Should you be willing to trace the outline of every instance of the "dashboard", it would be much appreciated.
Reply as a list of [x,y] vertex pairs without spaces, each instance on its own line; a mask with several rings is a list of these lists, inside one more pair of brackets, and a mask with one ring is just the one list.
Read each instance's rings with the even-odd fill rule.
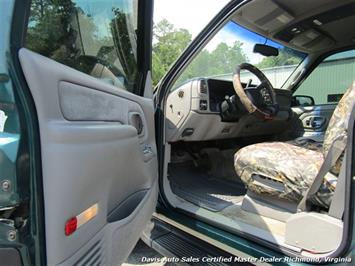
[[[279,105],[279,111],[276,117],[272,120],[265,120],[248,113],[242,105],[236,95],[231,81],[208,78],[197,78],[184,83],[169,94],[167,99],[165,111],[167,122],[166,135],[169,142],[184,141],[201,141],[232,138],[251,136],[279,134],[287,128],[290,120],[291,92],[286,90],[275,89],[277,101]],[[227,119],[223,113],[223,104],[226,98],[233,97],[236,110],[232,119]],[[258,90],[254,87],[250,86],[247,91],[255,101],[262,101],[265,96]]]

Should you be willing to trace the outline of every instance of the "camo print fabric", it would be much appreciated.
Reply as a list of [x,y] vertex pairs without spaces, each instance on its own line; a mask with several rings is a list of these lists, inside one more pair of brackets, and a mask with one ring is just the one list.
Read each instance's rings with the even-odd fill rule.
[[[355,103],[355,81],[345,93],[342,98],[339,102],[331,118],[327,129],[325,135],[323,146],[323,152],[325,158],[332,144],[337,137],[341,136],[347,136],[347,131],[350,115],[353,107]],[[341,164],[342,164],[343,154],[339,159],[336,164],[331,170],[332,174],[338,175],[340,170]],[[346,143],[347,138],[345,137],[344,140]]]
[[[303,195],[313,181],[319,170],[324,160],[322,153],[317,151],[307,149],[287,143],[279,142],[266,142],[244,147],[235,154],[235,168],[237,173],[250,190],[256,193],[266,193],[273,196],[293,201],[300,201]],[[269,178],[279,183],[283,188],[281,191],[270,186],[265,186],[254,180],[256,175],[258,175]]]
[[[273,196],[297,202],[299,202],[310,185],[316,176],[332,144],[337,137],[347,135],[347,129],[351,111],[355,103],[355,81],[341,99],[330,120],[325,136],[323,146],[319,142],[305,141],[301,142],[297,141],[261,143],[244,147],[235,154],[235,168],[237,173],[250,190],[257,193],[266,193]],[[319,190],[316,196],[312,199],[314,203],[325,208],[329,207],[336,185],[338,176],[342,162],[343,156],[341,156],[329,173],[325,176],[324,181]],[[266,186],[255,180],[255,175],[260,175],[278,182],[282,190],[270,186]]]
[[287,143],[307,149],[311,150],[316,151],[322,152],[323,150],[323,142],[320,142],[314,141],[311,139],[303,138],[299,138],[301,139],[290,140],[292,141],[287,141]]

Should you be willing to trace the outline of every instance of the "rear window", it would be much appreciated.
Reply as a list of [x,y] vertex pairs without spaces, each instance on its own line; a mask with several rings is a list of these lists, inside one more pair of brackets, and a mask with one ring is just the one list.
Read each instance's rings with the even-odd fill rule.
[[319,64],[299,87],[294,95],[307,95],[313,97],[316,105],[327,104],[337,104],[348,87],[352,84],[355,79],[355,50],[347,50],[349,51],[339,52],[334,54],[326,58]]

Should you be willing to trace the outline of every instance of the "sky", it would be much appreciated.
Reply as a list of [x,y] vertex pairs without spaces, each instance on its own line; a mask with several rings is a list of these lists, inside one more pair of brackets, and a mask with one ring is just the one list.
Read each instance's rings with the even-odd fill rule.
[[[155,0],[154,7],[154,24],[165,18],[177,28],[183,28],[188,30],[192,35],[193,39],[208,23],[230,0]],[[243,47],[251,63],[258,63],[262,58],[258,55],[252,52],[254,44],[249,41],[237,27],[233,27],[233,25],[226,25],[207,45],[206,49],[210,51],[214,50],[220,42],[224,42],[231,46],[237,40],[244,43]],[[260,43],[260,38],[256,38],[252,41],[258,40]]]
[[[154,5],[154,18],[153,16],[154,24],[165,18],[177,28],[183,28],[188,30],[192,34],[192,38],[194,38],[230,0],[155,0]],[[233,23],[229,23],[217,33],[206,46],[207,50],[211,51],[215,49],[219,43],[224,42],[231,46],[237,40],[242,42],[243,44],[242,48],[247,55],[251,63],[255,64],[260,62],[264,58],[259,54],[253,53],[253,48],[255,43],[264,43],[265,39],[256,34],[248,34],[240,27]],[[269,41],[268,44],[281,48],[278,44]]]
[[156,23],[165,18],[170,22],[177,28],[182,28],[187,29],[191,33],[193,38],[196,36],[229,1],[230,0],[154,0],[154,22]]
[[265,43],[272,46],[276,48],[283,48],[283,46],[270,40],[268,40],[256,33],[252,32],[233,22],[228,22],[211,40],[207,45],[207,50],[212,51],[218,44],[222,42],[226,43],[230,46],[232,46],[236,40],[243,43],[242,48],[244,52],[247,56],[250,63],[255,64],[259,63],[265,56],[253,52],[254,46],[257,43],[263,44]]

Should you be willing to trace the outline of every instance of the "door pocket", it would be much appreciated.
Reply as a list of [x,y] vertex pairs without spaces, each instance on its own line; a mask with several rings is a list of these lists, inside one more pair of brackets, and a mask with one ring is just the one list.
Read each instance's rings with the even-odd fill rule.
[[111,223],[114,222],[121,220],[131,215],[136,208],[136,207],[140,205],[140,203],[147,193],[149,189],[144,189],[146,190],[141,190],[134,193],[129,196],[116,208],[112,211],[110,213],[107,218],[107,222]]

